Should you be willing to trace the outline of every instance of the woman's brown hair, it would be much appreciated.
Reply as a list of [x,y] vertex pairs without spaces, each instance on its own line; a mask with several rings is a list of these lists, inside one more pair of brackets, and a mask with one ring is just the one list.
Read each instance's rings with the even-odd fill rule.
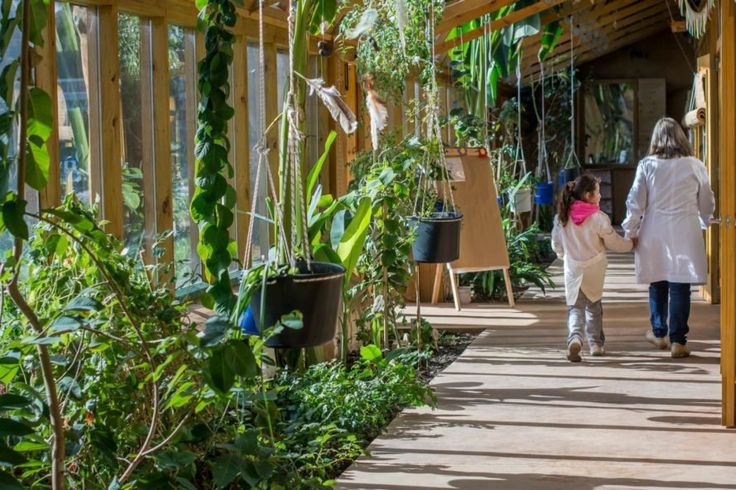
[[668,159],[693,156],[693,152],[692,147],[680,124],[672,118],[664,117],[657,122],[653,131],[648,154],[653,156],[657,156],[664,159]]
[[569,221],[571,204],[577,200],[584,200],[585,194],[595,192],[597,186],[599,185],[600,179],[591,174],[586,172],[581,175],[573,181],[568,182],[560,193],[558,201],[558,218],[560,223],[565,227]]

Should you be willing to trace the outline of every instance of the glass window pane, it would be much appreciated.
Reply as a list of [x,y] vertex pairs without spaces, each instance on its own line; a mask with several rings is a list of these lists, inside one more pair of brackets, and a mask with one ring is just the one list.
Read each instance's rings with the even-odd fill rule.
[[155,233],[155,221],[153,136],[151,47],[150,36],[150,21],[130,14],[122,13],[118,15],[120,75],[122,110],[122,187],[124,215],[124,237],[126,245],[133,254],[143,250],[148,262],[151,258],[150,252]]
[[99,87],[98,68],[98,30],[97,17],[95,9],[58,2],[55,6],[55,14],[57,45],[57,66],[58,80],[57,84],[61,191],[62,198],[73,191],[81,201],[92,203],[100,192],[99,157],[97,151],[99,147],[98,132],[99,124],[90,124],[90,121],[98,121],[99,114],[98,91]]
[[174,221],[174,251],[177,288],[195,279],[194,273],[197,269],[198,259],[196,252],[197,228],[192,222],[189,212],[189,202],[192,194],[194,169],[194,148],[196,117],[196,67],[195,34],[193,30],[171,25],[169,29],[169,78],[172,170],[173,178],[172,186]]
[[[18,136],[17,119],[14,119],[9,135],[0,135],[0,166],[3,162],[7,162],[10,167],[8,174],[8,181],[0,183],[3,190],[7,189],[11,190],[16,188],[17,183],[16,168],[16,161],[18,146]],[[5,51],[0,58],[0,74],[9,65],[20,57],[21,37],[20,30],[16,29],[12,35]],[[6,252],[10,251],[13,245],[12,235],[6,230],[0,234],[0,257],[4,256]],[[20,71],[19,67],[16,71],[13,93],[11,98],[14,102],[17,97],[20,87]],[[9,108],[3,99],[0,97],[0,113],[5,113]],[[14,0],[11,6],[11,12],[15,12],[21,2]],[[16,15],[21,15],[18,11]],[[15,106],[15,102],[11,105]]]

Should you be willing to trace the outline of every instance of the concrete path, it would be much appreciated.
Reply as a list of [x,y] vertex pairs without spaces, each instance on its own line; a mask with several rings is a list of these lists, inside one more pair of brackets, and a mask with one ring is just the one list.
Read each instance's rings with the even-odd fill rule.
[[[533,292],[514,309],[485,305],[463,310],[461,320],[488,327],[464,354],[431,382],[438,399],[437,408],[408,410],[395,419],[386,432],[369,447],[371,455],[356,462],[339,479],[337,488],[346,489],[624,489],[736,489],[736,432],[720,428],[720,400],[718,307],[695,301],[692,312],[690,342],[694,355],[684,360],[671,360],[668,351],[655,351],[642,339],[649,320],[645,288],[634,285],[631,255],[612,256],[604,306],[608,356],[571,364],[564,359],[565,309],[560,288],[550,292],[546,299]],[[444,323],[461,323],[450,308],[423,308],[435,320],[444,318]]]

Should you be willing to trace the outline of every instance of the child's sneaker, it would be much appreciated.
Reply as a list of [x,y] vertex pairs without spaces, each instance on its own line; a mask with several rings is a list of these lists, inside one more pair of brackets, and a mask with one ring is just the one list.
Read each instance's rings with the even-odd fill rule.
[[569,342],[567,348],[567,359],[571,362],[580,362],[581,360],[580,352],[582,348],[582,344],[579,340],[575,339]]
[[595,344],[591,346],[590,351],[591,356],[603,356],[605,353],[604,347],[598,344]]
[[689,356],[690,352],[686,344],[673,343],[671,347],[671,358],[684,358]]
[[664,337],[656,337],[652,331],[648,330],[645,335],[646,340],[648,341],[656,347],[660,349],[666,349],[668,346],[667,339]]

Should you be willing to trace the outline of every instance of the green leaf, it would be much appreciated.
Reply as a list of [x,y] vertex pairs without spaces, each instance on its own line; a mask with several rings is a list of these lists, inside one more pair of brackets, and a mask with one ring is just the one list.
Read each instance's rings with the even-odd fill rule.
[[337,9],[337,0],[317,0],[311,20],[310,25],[310,32],[314,35],[319,34],[322,30],[322,26],[329,27],[334,21]]
[[231,326],[226,317],[219,315],[209,317],[205,322],[204,329],[200,336],[202,347],[212,347],[222,342]]
[[564,31],[563,25],[558,20],[545,26],[541,39],[541,45],[538,54],[539,61],[545,60],[550,53],[556,48],[558,42]]
[[249,378],[254,378],[258,373],[258,368],[255,357],[249,345],[246,345],[245,341],[237,339],[233,339],[226,345],[226,359],[231,369],[239,376]]
[[24,215],[26,206],[26,201],[20,201],[10,200],[2,204],[2,217],[5,227],[15,236],[27,240],[29,237],[29,230],[27,224],[24,219]]
[[43,36],[47,22],[49,5],[49,0],[31,0],[30,15],[30,27],[29,38],[31,42],[40,47],[44,45],[44,40]]
[[246,432],[235,441],[234,443],[240,454],[254,456],[258,455],[259,451],[257,436],[257,431],[251,429]]
[[239,475],[241,459],[237,455],[227,454],[217,458],[211,465],[214,481],[218,488],[223,488],[230,484]]
[[12,476],[8,473],[4,471],[0,471],[0,490],[24,490],[24,487]]
[[372,216],[371,198],[365,197],[360,200],[358,208],[350,223],[341,238],[336,250],[346,270],[344,281],[345,287],[348,287],[352,274],[360,256],[363,252],[363,248]]
[[26,458],[21,454],[10,448],[6,445],[0,441],[0,463],[5,463],[12,466],[20,465],[26,461]]
[[323,152],[308,174],[306,182],[307,182],[305,196],[312,196],[314,189],[316,183],[329,154],[331,147],[337,136],[337,133],[333,130],[331,130],[326,139]]
[[0,96],[8,107],[12,107],[13,103],[13,97],[17,70],[20,64],[19,60],[14,60],[3,68],[2,72],[0,72]]
[[56,336],[44,336],[40,337],[29,336],[22,338],[22,343],[30,345],[52,345],[61,342],[63,338]]
[[34,86],[29,92],[29,101],[28,108],[29,112],[28,127],[27,156],[26,183],[36,190],[42,190],[48,182],[50,159],[46,145],[53,126],[52,98],[44,91]]
[[33,429],[27,425],[17,421],[7,418],[2,417],[0,420],[0,436],[22,436],[27,435],[33,433]]
[[282,316],[278,323],[285,328],[289,328],[293,330],[301,330],[303,327],[303,316],[301,312],[295,310],[291,312]]
[[176,470],[182,467],[192,465],[197,459],[197,455],[189,451],[169,450],[158,454],[155,456],[156,464],[163,470]]
[[81,318],[76,316],[69,316],[63,315],[56,318],[52,323],[49,328],[49,332],[54,333],[66,333],[70,332],[75,331],[82,327],[83,323]]
[[82,311],[92,312],[99,311],[104,307],[98,300],[85,295],[80,295],[75,298],[68,303],[63,309],[65,312]]
[[11,409],[22,408],[30,404],[32,401],[24,397],[16,394],[9,393],[7,394],[0,395],[0,410],[7,410]]
[[233,385],[235,377],[235,373],[227,361],[225,351],[225,350],[221,348],[214,351],[209,358],[208,369],[209,378],[213,387],[221,393],[227,393]]
[[364,346],[360,348],[360,354],[362,359],[368,362],[374,362],[378,360],[382,359],[383,356],[381,351],[375,344],[369,344],[371,345]]

